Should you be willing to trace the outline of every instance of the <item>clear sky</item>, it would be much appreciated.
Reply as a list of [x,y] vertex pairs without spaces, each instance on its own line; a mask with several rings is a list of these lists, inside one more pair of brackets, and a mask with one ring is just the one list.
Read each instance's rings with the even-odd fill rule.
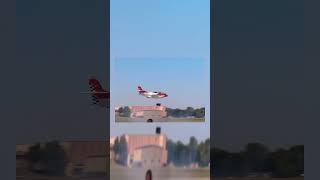
[[111,46],[111,57],[154,57],[186,57],[205,58],[209,59],[210,41],[210,0],[184,0],[186,1],[170,0],[153,1],[147,0],[111,0],[110,16]]
[[[111,76],[112,104],[116,106],[133,105],[154,105],[159,102],[164,104],[165,106],[173,108],[185,108],[189,106],[197,108],[206,106],[209,102],[209,70],[205,63],[205,61],[200,59],[188,59],[184,58],[180,59],[176,58],[172,59],[156,58],[127,58],[123,59],[118,59],[114,60],[111,66]],[[162,99],[150,99],[138,95],[137,88],[140,84],[144,90],[151,91],[159,91],[167,93],[169,96]]]
[[[110,53],[111,59],[111,108],[113,108],[115,103],[129,103],[127,99],[134,103],[146,103],[146,100],[137,95],[137,85],[139,84],[147,90],[158,91],[164,91],[168,93],[169,97],[161,102],[169,106],[178,106],[182,107],[187,106],[206,106],[206,123],[160,123],[163,130],[171,139],[187,141],[190,136],[195,136],[202,140],[210,136],[209,91],[210,25],[210,0],[204,0],[199,1],[191,0],[184,1],[164,0],[158,1],[140,0],[136,1],[128,0],[111,0],[111,12],[110,27],[111,49]],[[153,133],[157,124],[125,123],[118,124],[114,122],[114,113],[111,109],[111,127],[111,136],[120,135],[126,133]],[[139,61],[139,65],[134,63]],[[197,89],[197,85],[202,88]],[[180,129],[183,131],[176,131]]]

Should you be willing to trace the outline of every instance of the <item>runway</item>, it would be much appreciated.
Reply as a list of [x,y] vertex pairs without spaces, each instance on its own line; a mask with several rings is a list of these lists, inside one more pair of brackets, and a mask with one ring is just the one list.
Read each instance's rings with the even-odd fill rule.
[[[203,118],[177,118],[170,117],[166,118],[162,118],[152,119],[152,122],[203,122],[206,120]],[[131,123],[138,122],[146,122],[149,120],[145,118],[134,118],[124,117],[116,116],[115,121],[120,123],[121,122],[127,122]]]

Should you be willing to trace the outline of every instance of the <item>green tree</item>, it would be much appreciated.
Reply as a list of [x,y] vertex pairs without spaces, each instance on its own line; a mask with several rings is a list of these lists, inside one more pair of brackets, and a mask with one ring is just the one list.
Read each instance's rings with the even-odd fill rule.
[[128,152],[126,139],[124,135],[120,137],[119,144],[119,161],[122,165],[126,165],[127,161]]
[[210,164],[213,165],[214,168],[211,169],[213,169],[213,173],[215,177],[222,177],[229,173],[230,172],[228,166],[228,161],[227,159],[230,155],[230,153],[222,149],[216,148],[212,148],[211,151],[211,159]]
[[189,156],[190,162],[194,163],[195,162],[197,161],[197,155],[198,143],[197,139],[193,136],[191,137],[190,137],[188,146],[189,150]]
[[176,164],[176,165],[180,166],[184,165],[185,158],[188,158],[185,155],[186,151],[185,153],[185,146],[181,141],[177,141],[176,145],[176,149],[175,153],[176,152],[175,156],[177,157]]
[[125,108],[121,107],[118,109],[118,113],[121,114],[123,113],[124,109]]
[[166,148],[167,146],[168,156],[168,163],[171,163],[176,164],[176,146],[175,142],[171,141],[173,140],[168,139],[167,141]]
[[304,150],[303,146],[294,146],[288,150],[280,149],[272,153],[273,171],[275,175],[275,176],[282,177],[294,177],[298,176],[302,173],[304,172],[304,165],[303,158],[304,160],[303,154]]
[[44,151],[43,160],[46,166],[46,172],[51,175],[56,175],[63,176],[65,173],[65,169],[67,164],[67,160],[65,152],[62,146],[56,141],[54,141],[46,143],[43,151],[43,153]]
[[189,116],[193,116],[194,112],[194,108],[190,107],[187,107],[186,110],[186,115]]
[[31,162],[31,168],[35,166],[33,165],[39,164],[43,165],[43,169],[40,170],[47,174],[52,175],[64,175],[67,162],[67,158],[64,150],[62,146],[56,141],[52,141],[47,143],[46,143],[43,148],[39,143],[34,145],[29,148],[27,155],[28,160]]
[[200,143],[198,147],[199,163],[202,166],[208,166],[208,165],[210,161],[210,139],[206,139],[205,141]]
[[244,152],[246,160],[248,165],[249,171],[254,172],[262,172],[266,170],[266,160],[268,159],[268,155],[269,151],[267,147],[266,148],[263,144],[257,143],[250,143],[246,145],[245,152]]
[[113,147],[113,150],[116,156],[120,153],[120,147],[119,140],[118,136],[115,140]]
[[131,112],[129,107],[127,106],[126,105],[123,109],[123,116],[126,117],[130,117]]
[[304,146],[302,145],[297,145],[295,146],[294,146],[289,149],[290,153],[293,157],[292,156],[292,161],[296,164],[297,174],[303,174],[304,172]]
[[43,158],[43,149],[42,151],[40,143],[37,143],[37,144],[30,146],[27,153],[27,158],[30,162],[35,163],[41,161]]
[[194,112],[194,116],[197,118],[203,118],[205,115],[205,108],[199,108],[201,109],[196,109]]

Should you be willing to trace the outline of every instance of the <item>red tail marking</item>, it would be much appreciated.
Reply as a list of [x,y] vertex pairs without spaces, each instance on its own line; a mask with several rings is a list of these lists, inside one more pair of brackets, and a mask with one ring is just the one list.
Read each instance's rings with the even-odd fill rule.
[[96,92],[107,92],[102,94],[100,93],[94,94],[95,97],[100,98],[110,98],[110,94],[105,90],[103,88],[98,80],[94,78],[90,78],[89,81],[89,83],[91,91]]
[[105,91],[102,87],[100,83],[97,79],[92,79],[94,78],[90,79],[89,80],[89,84],[92,92],[93,91],[101,92]]

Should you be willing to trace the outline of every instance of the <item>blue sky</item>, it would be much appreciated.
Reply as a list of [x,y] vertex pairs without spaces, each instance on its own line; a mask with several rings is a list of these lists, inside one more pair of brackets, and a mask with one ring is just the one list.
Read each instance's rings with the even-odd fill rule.
[[[166,100],[160,100],[163,104],[175,106],[188,106],[192,103],[196,106],[206,105],[206,123],[170,123],[150,124],[132,123],[128,124],[124,123],[119,124],[114,122],[114,112],[111,110],[110,116],[111,136],[120,135],[126,133],[154,133],[155,125],[161,125],[163,131],[172,139],[186,141],[193,135],[200,139],[208,138],[210,134],[209,97],[210,33],[210,0],[187,0],[183,1],[171,0],[152,1],[148,0],[111,0],[110,38],[111,78],[111,108],[117,103],[128,103],[126,98],[133,102],[146,103],[146,99],[137,95],[136,87],[138,83],[143,86],[146,90],[163,91],[168,92],[169,96]],[[198,91],[197,86],[202,86],[203,91]],[[173,65],[169,66],[167,61],[172,61]],[[145,76],[150,76],[156,78],[141,78]],[[136,68],[143,69],[137,72]],[[174,96],[176,101],[171,100]],[[188,60],[190,63],[183,63]],[[139,61],[140,65],[135,63]],[[118,87],[115,82],[119,83]],[[180,129],[184,131],[176,131]]]
[[209,58],[210,40],[210,0],[163,0],[159,1],[141,0],[111,0],[110,28],[111,32],[111,57],[130,57],[134,56],[143,57],[184,57]]
[[[130,58],[120,59],[122,58],[114,60],[111,64],[112,71],[111,83],[112,85],[113,99],[112,103],[116,106],[131,105],[153,105],[159,102],[169,107],[176,108],[185,108],[189,106],[196,107],[205,107],[209,96],[208,87],[209,89],[209,78],[207,68],[205,61],[201,59],[173,58],[168,59],[162,58]],[[137,90],[137,85],[141,85],[146,91],[161,91],[167,93],[169,97],[161,99],[148,99],[138,95]]]

